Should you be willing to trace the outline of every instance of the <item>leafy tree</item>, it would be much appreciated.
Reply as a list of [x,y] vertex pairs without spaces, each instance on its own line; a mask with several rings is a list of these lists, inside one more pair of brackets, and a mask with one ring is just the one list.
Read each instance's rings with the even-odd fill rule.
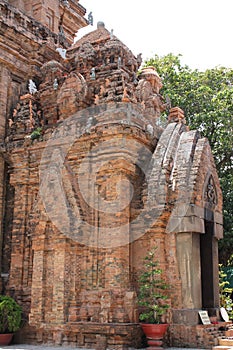
[[0,295],[0,333],[10,333],[15,332],[20,329],[21,325],[22,317],[22,310],[20,305],[12,298],[10,296]]
[[192,70],[186,65],[182,65],[180,59],[181,55],[176,55],[170,54],[160,57],[156,55],[145,63],[145,66],[154,66],[163,81],[163,86],[161,93],[165,96],[169,96],[172,106],[178,106],[183,109],[188,123],[192,129],[196,129],[200,131],[203,137],[207,137],[210,143],[219,177],[223,194],[224,239],[220,241],[220,260],[225,266],[232,252],[233,240],[233,227],[232,223],[233,211],[233,144],[232,140],[233,130],[233,69],[218,67],[202,72],[198,70]]
[[[233,303],[232,296],[233,288],[231,288],[230,283],[228,280],[228,276],[226,272],[226,267],[224,270],[224,266],[221,264],[219,264],[219,288],[220,302],[220,306],[225,308],[227,311],[230,319],[233,320]],[[231,271],[232,274],[232,270],[228,270]],[[232,256],[231,259],[233,256],[233,254]],[[228,264],[230,263],[229,261]]]
[[164,292],[170,287],[166,283],[162,276],[163,271],[159,268],[157,260],[155,260],[155,256],[156,248],[151,250],[148,254],[144,259],[143,268],[139,277],[139,282],[138,303],[142,308],[139,317],[140,320],[146,323],[161,323],[164,315],[169,307],[169,304],[166,302],[168,298],[167,293]]

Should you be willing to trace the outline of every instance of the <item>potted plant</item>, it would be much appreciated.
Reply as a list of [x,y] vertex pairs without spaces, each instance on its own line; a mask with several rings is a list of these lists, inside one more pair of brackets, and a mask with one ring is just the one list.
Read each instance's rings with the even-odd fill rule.
[[147,338],[148,345],[159,348],[163,343],[163,337],[166,332],[168,325],[165,321],[165,315],[170,305],[167,302],[168,296],[166,292],[169,286],[166,282],[162,277],[163,271],[159,268],[158,263],[155,259],[155,253],[156,249],[151,250],[144,259],[143,268],[139,277],[138,305],[140,306],[139,313],[139,320],[142,321],[141,325],[144,332]]
[[20,305],[12,298],[10,296],[0,295],[0,345],[7,345],[11,342],[13,335],[16,331],[20,329],[21,325],[22,317],[22,310]]

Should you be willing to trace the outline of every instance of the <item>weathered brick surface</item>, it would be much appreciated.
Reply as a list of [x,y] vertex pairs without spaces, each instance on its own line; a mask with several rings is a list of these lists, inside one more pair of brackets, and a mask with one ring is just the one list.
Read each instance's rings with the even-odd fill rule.
[[[78,2],[70,0],[71,9],[65,8],[62,1],[39,2],[37,9],[32,1],[21,1],[17,10],[14,1],[0,0],[1,26],[5,44],[0,44],[2,62],[0,87],[0,136],[3,142],[0,181],[0,203],[4,217],[2,240],[3,250],[1,268],[4,273],[9,273],[9,281],[2,286],[21,303],[28,321],[21,335],[28,342],[63,344],[101,349],[123,349],[140,346],[142,335],[138,319],[137,292],[139,275],[143,258],[151,247],[157,246],[159,264],[164,271],[164,277],[170,285],[169,297],[170,309],[166,319],[171,325],[166,342],[179,346],[188,344],[197,347],[209,344],[215,345],[219,333],[217,327],[199,325],[198,310],[205,307],[201,293],[204,253],[202,248],[208,246],[206,221],[213,223],[209,245],[211,249],[209,264],[213,286],[210,296],[212,313],[218,309],[217,252],[217,241],[222,235],[222,198],[218,179],[208,142],[186,126],[183,112],[178,108],[171,108],[166,128],[158,128],[159,114],[168,107],[159,93],[162,83],[154,68],[146,68],[137,76],[141,61],[100,23],[97,29],[85,36],[67,50],[67,58],[63,59],[55,49],[67,47],[75,30],[85,24],[84,10]],[[35,81],[37,92],[29,91],[28,79]],[[58,18],[62,23],[67,42],[62,41]]]
[[[13,18],[13,22],[18,28],[25,28],[25,21],[28,21],[28,19],[22,17],[22,12],[27,14],[30,18],[34,18],[37,22],[30,21],[26,25],[29,30],[34,29],[36,30],[37,23],[42,23],[44,27],[49,29],[52,33],[58,34],[61,30],[61,25],[65,36],[68,43],[72,43],[76,32],[81,28],[88,24],[84,17],[85,13],[85,10],[79,1],[70,0],[67,7],[63,1],[58,1],[48,0],[44,1],[24,0],[19,1],[17,0],[9,0],[8,3],[17,9],[17,10]],[[4,12],[7,12],[7,8],[6,5],[3,9]],[[8,5],[8,9],[12,7]]]

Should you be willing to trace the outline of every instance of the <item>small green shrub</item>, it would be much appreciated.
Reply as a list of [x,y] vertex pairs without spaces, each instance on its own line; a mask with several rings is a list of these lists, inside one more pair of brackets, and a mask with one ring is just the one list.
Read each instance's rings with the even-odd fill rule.
[[43,128],[39,127],[34,130],[33,131],[30,136],[32,140],[39,139],[41,135],[42,131],[42,129]]
[[228,280],[227,279],[227,275],[224,271],[224,268],[222,264],[219,264],[219,288],[220,302],[220,306],[225,308],[229,316],[229,319],[233,320],[233,301],[231,296],[233,292],[233,288],[230,287],[230,284]]
[[22,317],[22,309],[12,297],[0,295],[0,333],[11,333],[15,332],[20,329],[21,325]]
[[141,306],[141,311],[139,315],[139,320],[148,323],[161,323],[161,318],[167,311],[170,305],[166,302],[168,298],[166,291],[169,287],[166,283],[162,276],[163,271],[158,267],[158,263],[155,259],[155,253],[156,249],[152,249],[144,259],[144,263],[142,271],[139,277],[138,305]]

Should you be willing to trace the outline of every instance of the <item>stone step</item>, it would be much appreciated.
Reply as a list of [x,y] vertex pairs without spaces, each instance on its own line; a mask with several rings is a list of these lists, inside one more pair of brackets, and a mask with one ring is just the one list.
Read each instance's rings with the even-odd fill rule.
[[225,346],[229,346],[233,347],[233,338],[231,339],[219,339],[219,345]]
[[215,346],[211,349],[214,350],[233,350],[233,347],[231,346],[227,346],[222,345],[218,346]]
[[233,329],[228,329],[230,330],[225,331],[225,336],[228,337],[233,337]]

